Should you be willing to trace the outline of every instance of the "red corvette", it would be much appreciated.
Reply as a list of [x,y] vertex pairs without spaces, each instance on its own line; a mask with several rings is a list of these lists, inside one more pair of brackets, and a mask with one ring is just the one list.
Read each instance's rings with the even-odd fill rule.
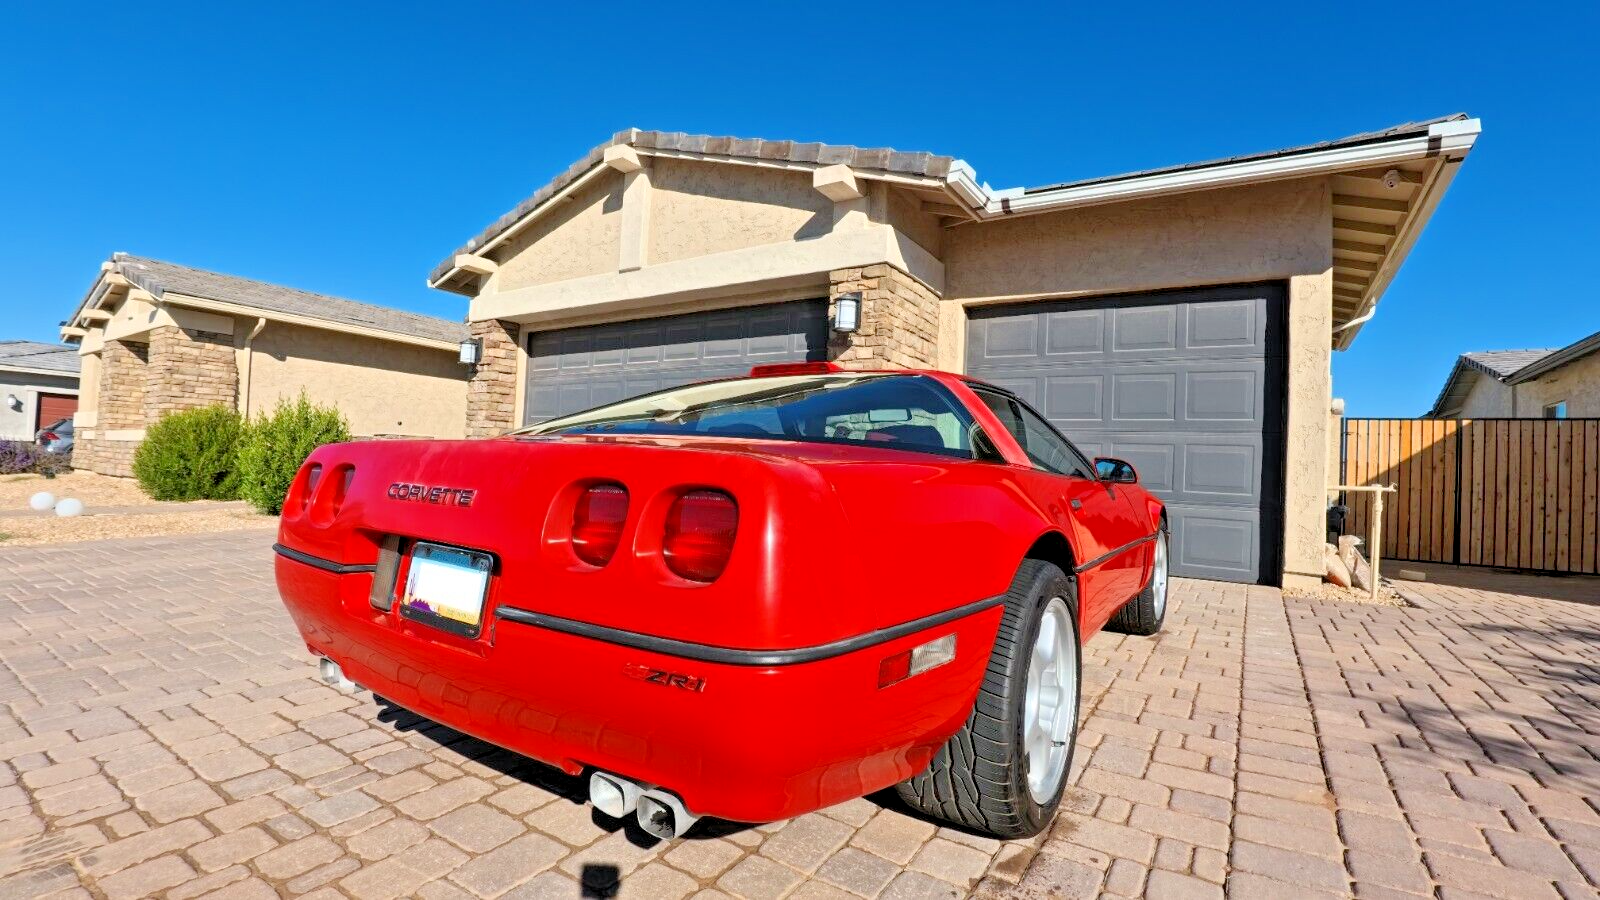
[[925,813],[999,836],[1033,835],[1047,825],[1062,797],[1077,730],[1082,641],[1106,625],[1150,635],[1164,620],[1167,584],[1166,512],[1124,461],[1088,459],[1014,393],[962,376],[930,371],[843,371],[827,362],[759,367],[749,377],[701,383],[630,399],[491,440],[338,444],[317,449],[296,477],[282,517],[275,572],[282,597],[330,683],[362,685],[403,708],[588,779],[596,807],[663,837],[681,834],[701,815],[751,822],[783,819],[895,785],[906,802]]

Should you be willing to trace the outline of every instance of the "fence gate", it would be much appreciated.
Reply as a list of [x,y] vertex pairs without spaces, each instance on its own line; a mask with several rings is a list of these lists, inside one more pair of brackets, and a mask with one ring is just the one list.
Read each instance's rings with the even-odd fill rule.
[[[1383,558],[1575,573],[1600,573],[1600,419],[1345,419],[1343,439],[1344,484],[1396,484],[1399,490],[1385,501],[1382,544]],[[1372,504],[1370,494],[1351,494],[1346,533],[1366,535]]]

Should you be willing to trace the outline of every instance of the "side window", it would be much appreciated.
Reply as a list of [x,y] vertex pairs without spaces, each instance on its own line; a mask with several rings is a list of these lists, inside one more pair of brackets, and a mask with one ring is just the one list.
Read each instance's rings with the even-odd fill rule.
[[1031,409],[1018,404],[1027,438],[1024,449],[1030,460],[1043,469],[1060,474],[1094,480],[1092,467],[1049,423]]
[[1037,467],[1056,474],[1093,479],[1092,468],[1086,459],[1060,436],[1048,422],[1030,409],[1009,396],[975,388],[977,395],[1018,443],[1028,457]]

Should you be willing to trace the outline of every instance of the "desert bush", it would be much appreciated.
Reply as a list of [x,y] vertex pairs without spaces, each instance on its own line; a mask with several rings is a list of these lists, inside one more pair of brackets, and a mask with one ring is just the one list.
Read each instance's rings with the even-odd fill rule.
[[20,441],[0,440],[0,475],[28,473],[34,470],[39,453],[34,446]]
[[281,512],[284,499],[295,475],[308,456],[320,445],[350,440],[348,423],[337,409],[315,405],[303,393],[293,402],[280,400],[272,415],[250,422],[239,450],[240,495],[263,513],[275,515]]
[[147,494],[157,500],[238,499],[237,451],[244,425],[238,413],[222,405],[168,413],[147,429],[145,438],[135,452],[132,466],[134,474]]

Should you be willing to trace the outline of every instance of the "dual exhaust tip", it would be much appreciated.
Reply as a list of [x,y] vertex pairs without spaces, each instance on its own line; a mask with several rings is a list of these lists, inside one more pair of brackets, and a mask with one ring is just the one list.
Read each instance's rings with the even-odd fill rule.
[[692,827],[699,817],[689,812],[678,797],[671,793],[660,789],[648,789],[636,782],[604,772],[593,772],[589,780],[590,800],[599,811],[610,817],[620,819],[632,813],[636,815],[639,826],[649,834],[663,840],[680,837]]

